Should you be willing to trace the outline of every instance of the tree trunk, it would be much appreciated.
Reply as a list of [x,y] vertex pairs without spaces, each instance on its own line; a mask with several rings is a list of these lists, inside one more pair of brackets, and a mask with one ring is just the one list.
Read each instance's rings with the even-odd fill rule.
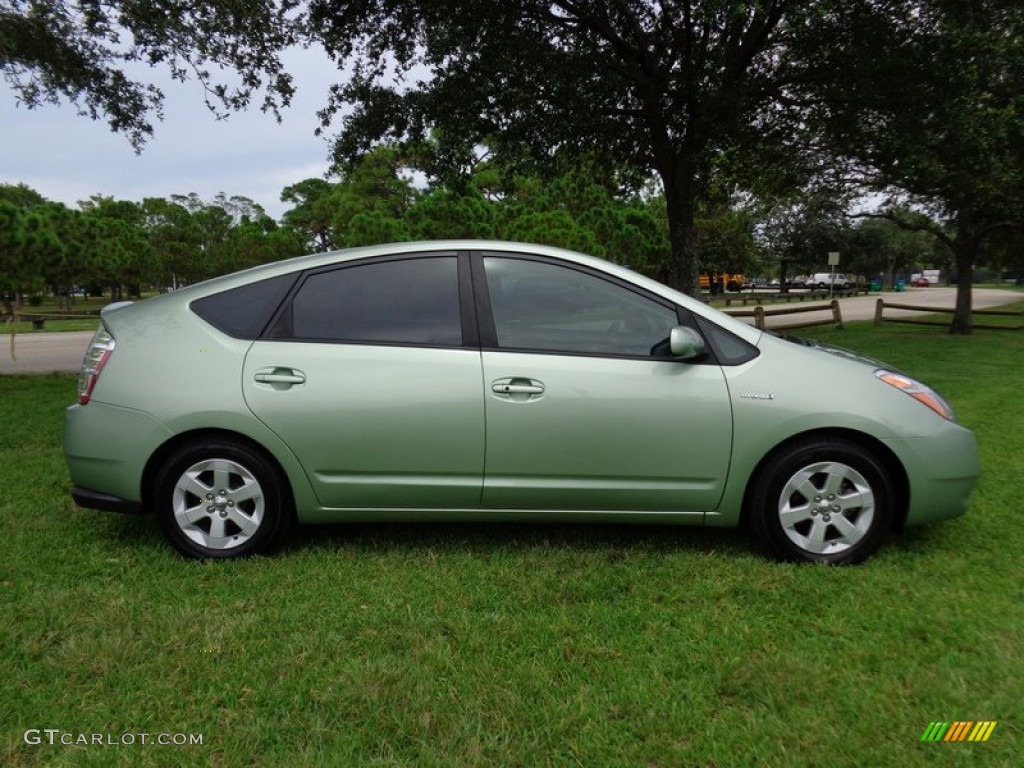
[[697,232],[695,222],[695,214],[698,198],[694,174],[678,169],[679,163],[673,163],[673,169],[658,169],[665,189],[670,247],[670,259],[666,282],[669,286],[694,297],[700,298],[699,266],[697,254]]
[[955,220],[956,234],[950,246],[954,256],[959,277],[958,280],[954,316],[950,328],[950,334],[963,335],[973,334],[972,315],[972,294],[974,275],[974,269],[980,249],[981,238],[974,223],[974,218],[969,211],[962,208],[958,213]]
[[958,275],[955,309],[950,329],[950,334],[963,335],[973,334],[972,311],[972,297],[973,275],[977,244],[973,238],[958,235],[953,244]]

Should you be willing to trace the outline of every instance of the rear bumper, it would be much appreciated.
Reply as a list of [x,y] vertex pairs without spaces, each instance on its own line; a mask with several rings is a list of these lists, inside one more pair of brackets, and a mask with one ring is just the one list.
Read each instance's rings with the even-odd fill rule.
[[112,506],[120,507],[118,500],[139,504],[142,500],[141,483],[146,463],[157,447],[170,437],[171,433],[150,415],[138,410],[114,406],[93,400],[87,405],[74,405],[66,409],[64,431],[64,451],[72,485],[86,493],[82,499],[94,499],[96,503],[82,504],[91,508],[108,509]]
[[126,499],[85,489],[78,486],[73,486],[71,492],[72,497],[77,505],[84,508],[135,515],[141,515],[144,511],[140,502]]

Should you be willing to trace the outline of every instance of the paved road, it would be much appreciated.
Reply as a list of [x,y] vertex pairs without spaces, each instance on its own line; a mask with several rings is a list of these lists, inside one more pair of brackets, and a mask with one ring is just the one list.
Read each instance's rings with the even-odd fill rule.
[[80,332],[46,333],[26,333],[15,335],[12,351],[11,335],[0,335],[0,374],[19,373],[43,373],[53,371],[76,372],[80,370],[86,349],[93,334],[88,331]]
[[[0,335],[0,374],[19,373],[41,373],[55,371],[78,373],[92,332],[69,332],[65,333],[32,333],[20,334],[15,337],[12,357],[11,336]],[[841,299],[841,310],[844,321],[873,319],[878,296],[892,302],[924,306],[953,308],[956,288],[932,287],[919,289],[909,289],[904,293],[885,293]],[[995,289],[974,289],[974,302],[976,308],[989,307],[1016,301],[1022,298],[1022,293]],[[782,327],[788,323],[830,318],[830,311],[768,318],[768,327]],[[925,310],[919,313],[899,312],[908,315],[929,313]],[[743,318],[752,324],[754,318]],[[791,306],[803,306],[795,301]]]

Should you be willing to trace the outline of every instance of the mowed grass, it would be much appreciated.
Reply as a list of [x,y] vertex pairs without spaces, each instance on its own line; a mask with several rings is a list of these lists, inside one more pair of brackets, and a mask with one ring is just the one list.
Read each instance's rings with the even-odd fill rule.
[[[381,525],[304,529],[275,557],[209,565],[185,561],[164,544],[151,521],[77,509],[71,504],[60,446],[62,408],[74,399],[73,377],[0,377],[0,607],[3,624],[0,763],[6,766],[212,765],[289,766],[1020,766],[1024,668],[1024,502],[1024,419],[1018,393],[1024,364],[1024,333],[990,331],[960,339],[931,328],[856,324],[842,332],[818,328],[806,333],[888,361],[939,388],[980,441],[984,474],[967,517],[894,536],[877,556],[859,568],[800,567],[767,561],[746,535],[729,530],[521,525]],[[202,733],[203,744],[189,746],[25,745],[23,732],[47,727],[77,734]],[[995,720],[999,723],[986,743],[921,743],[923,730],[936,720]]]

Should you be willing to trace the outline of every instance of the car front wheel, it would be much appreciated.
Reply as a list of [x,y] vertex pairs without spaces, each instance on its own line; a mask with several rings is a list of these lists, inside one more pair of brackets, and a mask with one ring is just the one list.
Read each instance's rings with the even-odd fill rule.
[[184,446],[171,455],[156,478],[155,498],[159,522],[170,543],[183,554],[197,558],[227,558],[242,557],[266,551],[282,540],[288,529],[293,515],[290,495],[279,470],[262,454],[242,444],[221,440],[206,440]]
[[838,439],[814,438],[793,444],[771,458],[760,470],[751,489],[750,521],[755,533],[771,552],[784,559],[835,564],[854,564],[863,561],[879,547],[889,527],[893,493],[884,468],[874,455],[857,444]]

